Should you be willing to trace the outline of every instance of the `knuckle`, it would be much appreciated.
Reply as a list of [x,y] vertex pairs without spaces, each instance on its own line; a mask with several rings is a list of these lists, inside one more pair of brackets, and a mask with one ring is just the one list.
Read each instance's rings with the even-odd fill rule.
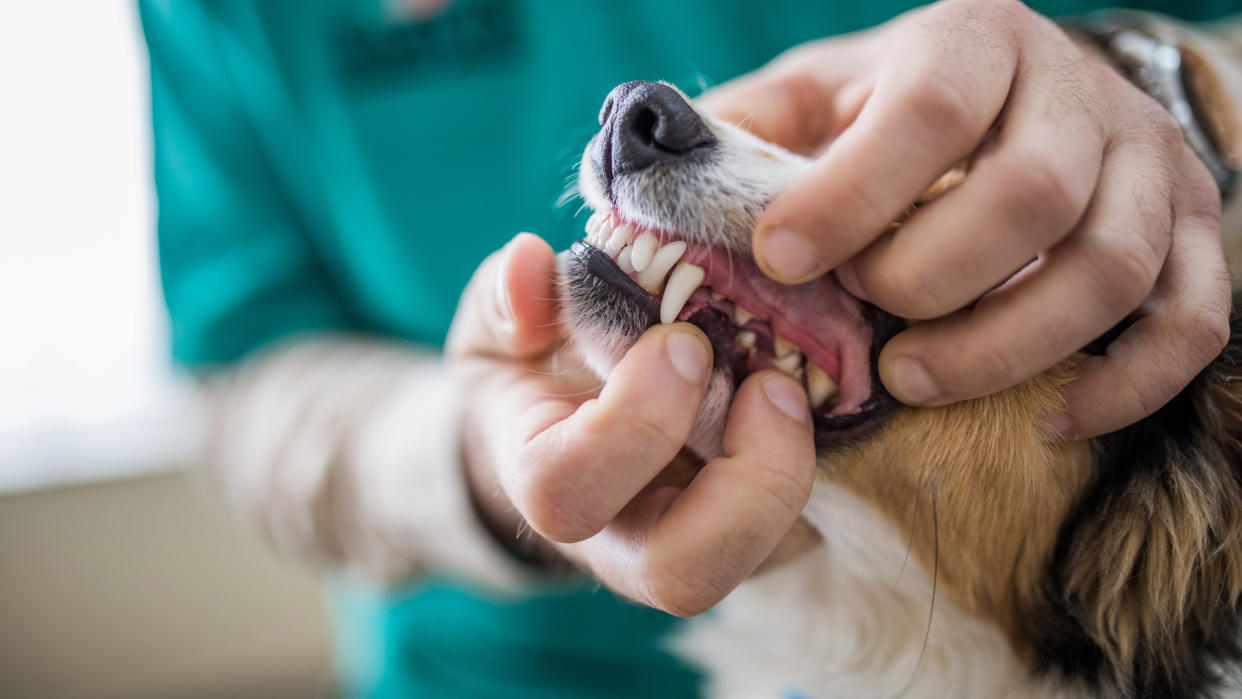
[[1153,104],[1154,110],[1149,109],[1148,123],[1154,142],[1160,146],[1164,151],[1172,153],[1180,152],[1185,146],[1184,136],[1182,130],[1164,108],[1157,104]]
[[795,516],[801,513],[812,492],[814,480],[812,469],[802,469],[800,473],[792,473],[787,469],[762,464],[758,470],[757,487],[761,489],[770,501],[777,503],[789,514]]
[[643,562],[638,585],[643,598],[649,605],[674,616],[684,618],[696,616],[708,610],[722,599],[724,595],[714,590],[705,580],[688,578],[682,566],[671,565],[656,558],[649,558]]
[[[1027,8],[1018,0],[942,0],[939,6],[947,11],[954,13],[949,16],[955,19],[987,20],[995,22],[1002,22],[1015,18]],[[964,16],[955,13],[965,13]]]
[[621,416],[615,416],[604,425],[615,435],[618,431],[625,435],[625,443],[643,445],[645,450],[649,449],[654,452],[664,452],[675,453],[685,441],[677,435],[677,422],[655,412],[638,408]]
[[527,475],[516,484],[512,499],[529,525],[542,536],[552,541],[564,543],[571,543],[583,540],[592,536],[602,529],[604,522],[595,521],[589,514],[591,508],[587,500],[574,491],[573,487],[557,468],[529,468]]
[[968,147],[975,136],[971,127],[976,118],[969,88],[961,84],[964,76],[940,74],[933,68],[930,75],[919,76],[903,85],[907,106],[921,121],[927,137],[948,141],[957,146]]
[[1038,214],[1068,228],[1077,218],[1086,205],[1091,189],[1076,178],[1069,168],[1043,152],[1028,152],[1017,155],[1017,162],[1024,163],[1016,172],[1017,183],[1013,191],[1025,204],[1022,210]]
[[882,301],[882,305],[890,307],[891,311],[912,319],[922,319],[933,318],[951,310],[944,303],[945,292],[928,276],[926,270],[919,264],[886,264],[875,270],[875,278],[872,284],[868,285],[867,293],[874,293],[873,301]]
[[1115,244],[1101,245],[1098,250],[1087,258],[1091,266],[1094,293],[1100,304],[1114,316],[1131,312],[1140,305],[1150,292],[1159,272],[1163,256],[1157,252],[1155,245],[1145,237],[1137,237],[1126,244],[1119,241]]
[[1191,166],[1179,183],[1181,188],[1182,205],[1179,209],[1178,216],[1184,216],[1206,228],[1217,232],[1221,229],[1222,209],[1222,202],[1219,188],[1206,167],[1197,157],[1190,157]]
[[1230,310],[1218,303],[1207,303],[1186,316],[1181,329],[1183,335],[1191,346],[1196,357],[1202,360],[1209,361],[1220,353],[1228,343],[1231,337]]
[[1160,155],[1159,160],[1167,160],[1169,154],[1180,153],[1186,146],[1182,131],[1170,114],[1158,102],[1127,84],[1125,88],[1136,93],[1141,102],[1126,121],[1126,125],[1118,129],[1117,138],[1121,143],[1139,147]]
[[987,342],[981,346],[981,353],[976,364],[978,376],[986,381],[986,385],[982,385],[970,395],[960,396],[964,398],[973,397],[973,394],[985,394],[1005,389],[1028,377],[1021,359],[1013,347],[1007,343]]

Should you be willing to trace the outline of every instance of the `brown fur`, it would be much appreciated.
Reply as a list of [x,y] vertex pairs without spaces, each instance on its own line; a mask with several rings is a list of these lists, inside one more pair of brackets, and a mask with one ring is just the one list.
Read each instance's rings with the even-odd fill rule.
[[1242,591],[1242,342],[1236,341],[1170,405],[1138,425],[1093,442],[1061,443],[1043,429],[1044,416],[1062,407],[1060,390],[1077,373],[1077,359],[1000,394],[937,409],[903,409],[869,439],[826,457],[829,477],[873,505],[900,531],[911,531],[912,556],[935,575],[940,589],[964,608],[997,622],[1031,666],[1078,677],[1108,696],[1189,696],[1209,689],[1217,678],[1216,663],[1236,657],[1239,607]]
[[1044,415],[1062,406],[1058,389],[1072,376],[1074,365],[1070,363],[1002,393],[940,408],[902,410],[872,439],[850,451],[829,456],[830,477],[881,511],[899,531],[912,531],[912,554],[928,571],[937,570],[938,585],[964,607],[1000,622],[1018,647],[1024,647],[1017,610],[1021,598],[1030,594],[1052,558],[1060,526],[1090,478],[1087,444],[1058,444],[1040,428]]

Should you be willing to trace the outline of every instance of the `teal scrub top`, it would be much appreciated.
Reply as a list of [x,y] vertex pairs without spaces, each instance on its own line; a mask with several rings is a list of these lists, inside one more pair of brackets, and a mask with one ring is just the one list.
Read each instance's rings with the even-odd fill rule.
[[[191,368],[228,364],[274,338],[324,329],[369,333],[432,346],[442,342],[461,291],[478,262],[519,230],[535,231],[561,249],[581,233],[578,206],[561,203],[604,96],[618,83],[635,79],[668,80],[692,93],[756,68],[795,43],[878,24],[917,4],[904,0],[857,2],[813,0],[453,0],[445,13],[421,23],[393,15],[390,1],[141,0],[140,12],[150,52],[160,264],[175,358]],[[592,586],[547,588],[519,598],[496,598],[455,581],[428,577],[399,590],[379,591],[339,582],[335,594],[343,680],[350,695],[438,697],[679,697],[696,695],[701,678],[664,651],[664,640],[680,621],[621,601]],[[1201,20],[1237,11],[1237,0],[1150,0],[1129,5]],[[1049,15],[1083,11],[1115,2],[1051,0],[1031,4]]]

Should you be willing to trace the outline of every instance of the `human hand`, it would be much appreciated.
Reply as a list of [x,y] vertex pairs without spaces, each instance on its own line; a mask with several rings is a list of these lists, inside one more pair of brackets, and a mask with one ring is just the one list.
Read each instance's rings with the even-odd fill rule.
[[732,405],[724,437],[724,455],[702,465],[683,449],[706,388],[712,361],[711,347],[702,332],[688,323],[661,324],[648,330],[614,368],[603,387],[564,346],[557,315],[554,255],[545,242],[524,233],[482,263],[464,294],[448,342],[449,363],[464,388],[463,444],[470,481],[486,515],[500,531],[517,532],[523,520],[563,555],[588,570],[613,591],[677,615],[694,615],[712,606],[774,554],[787,558],[815,539],[799,516],[812,488],[815,456],[806,397],[798,383],[778,371],[759,372],[744,381]]
[[[1054,24],[1015,0],[946,0],[865,33],[798,46],[760,71],[711,91],[699,100],[709,111],[796,151],[818,155],[812,170],[773,201],[755,226],[756,261],[772,278],[792,284],[833,270],[849,292],[905,319],[926,320],[893,337],[881,354],[879,372],[888,391],[910,405],[940,405],[997,391],[1041,372],[1088,344],[1128,316],[1135,322],[1098,357],[1087,358],[1082,377],[1067,389],[1067,414],[1051,417],[1063,437],[1081,438],[1112,431],[1150,414],[1181,390],[1224,346],[1229,334],[1230,285],[1219,237],[1220,203],[1216,185],[1163,108]],[[942,173],[968,159],[971,164],[964,183],[918,210],[898,227],[891,227]]]

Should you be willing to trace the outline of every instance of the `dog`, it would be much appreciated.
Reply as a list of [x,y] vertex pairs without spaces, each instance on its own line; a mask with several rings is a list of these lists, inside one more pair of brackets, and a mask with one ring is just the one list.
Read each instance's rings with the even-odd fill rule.
[[706,672],[711,695],[726,697],[1186,697],[1214,695],[1228,682],[1240,658],[1239,607],[1242,591],[1242,327],[1236,315],[1227,349],[1167,406],[1130,428],[1091,440],[1063,442],[1046,428],[1045,416],[1063,407],[1060,390],[1077,375],[1083,357],[1101,351],[1107,337],[1044,373],[998,394],[934,409],[904,407],[886,393],[875,370],[879,350],[906,322],[852,297],[830,276],[787,288],[761,274],[750,251],[750,233],[768,201],[809,167],[810,161],[700,112],[683,93],[663,83],[633,82],[616,87],[602,106],[599,131],[583,153],[577,186],[592,214],[585,236],[559,257],[564,319],[587,364],[602,378],[647,328],[659,322],[689,321],[705,331],[715,354],[714,374],[687,447],[706,460],[719,454],[726,412],[738,383],[751,372],[774,367],[804,382],[811,403],[818,463],[816,483],[803,514],[824,542],[796,560],[750,578],[706,616],[692,620],[675,641],[677,653]]

